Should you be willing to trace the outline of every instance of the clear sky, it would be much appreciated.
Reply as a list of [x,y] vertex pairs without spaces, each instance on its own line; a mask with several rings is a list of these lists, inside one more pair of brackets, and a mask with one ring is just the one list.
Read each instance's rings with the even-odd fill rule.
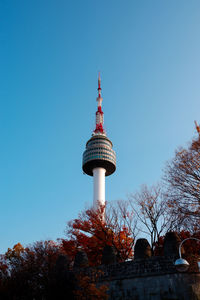
[[76,0],[72,1],[58,0],[0,0],[0,208],[0,254],[20,241],[24,246],[41,239],[53,239],[64,237],[66,222],[76,217],[80,211],[92,202],[92,178],[82,174],[82,154],[94,128],[96,105],[98,71],[101,71],[103,106],[107,135],[112,140],[117,156],[117,171],[106,180],[106,199],[110,201],[120,199],[126,199],[128,194],[138,190],[143,183],[150,185],[159,181],[166,161],[173,157],[175,148],[186,144],[195,135],[194,120],[200,121],[200,0],[124,0]]

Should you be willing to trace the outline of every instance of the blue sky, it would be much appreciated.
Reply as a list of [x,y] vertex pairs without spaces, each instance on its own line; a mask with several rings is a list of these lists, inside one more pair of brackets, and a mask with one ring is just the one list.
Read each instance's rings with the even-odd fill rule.
[[166,161],[173,157],[175,149],[181,145],[185,145],[195,135],[194,120],[200,121],[200,2],[196,0],[156,1],[140,0],[105,0],[101,1],[93,0],[75,1],[57,0],[0,0],[0,144],[0,254],[19,241],[25,246],[37,240],[63,238],[66,222],[76,217],[81,210],[92,203],[92,178],[81,173],[82,154],[94,128],[96,105],[98,71],[101,71],[103,106],[107,135],[112,140],[117,156],[117,171],[106,180],[106,199],[110,201],[120,199],[126,199],[128,194],[138,190],[143,183],[150,185],[159,181]]

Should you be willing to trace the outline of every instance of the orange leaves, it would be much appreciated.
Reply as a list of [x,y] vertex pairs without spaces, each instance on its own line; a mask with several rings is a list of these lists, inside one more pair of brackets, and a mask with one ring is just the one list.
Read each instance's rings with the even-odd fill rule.
[[[91,277],[87,276],[83,274],[80,274],[76,276],[78,280],[78,285],[79,285],[78,289],[74,292],[75,298],[75,299],[80,300],[78,299],[87,300],[96,300],[108,299],[107,291],[108,289],[107,285],[102,285],[99,287],[97,287],[95,283],[91,282]],[[94,277],[99,277],[97,276],[96,276]],[[97,280],[97,278],[94,279]]]
[[23,246],[19,243],[15,245],[14,244],[13,249],[8,248],[7,252],[5,253],[6,257],[7,258],[9,259],[13,257],[19,257],[25,250]]
[[[67,233],[68,239],[62,241],[62,245],[65,252],[73,259],[77,249],[81,249],[86,252],[90,263],[90,265],[97,265],[101,263],[101,255],[103,248],[107,245],[114,246],[114,247],[118,254],[119,260],[122,261],[132,256],[133,239],[127,227],[122,225],[118,228],[114,222],[105,222],[104,218],[102,217],[106,207],[101,205],[98,210],[89,209],[79,214],[79,218],[72,221],[68,223]],[[72,248],[70,251],[69,246],[70,244]],[[128,218],[126,214],[125,218]]]

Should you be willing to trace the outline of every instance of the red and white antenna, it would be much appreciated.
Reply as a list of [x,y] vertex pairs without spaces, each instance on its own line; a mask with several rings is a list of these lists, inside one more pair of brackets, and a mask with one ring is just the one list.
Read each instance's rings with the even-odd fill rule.
[[95,134],[101,133],[99,134],[105,134],[105,132],[103,128],[104,117],[103,117],[104,115],[102,109],[102,100],[103,100],[101,96],[101,82],[100,73],[99,71],[98,84],[98,90],[97,88],[98,92],[97,103],[96,122],[96,127],[94,131]]
[[98,82],[98,95],[99,93],[98,98],[101,98],[101,82],[100,73],[99,71]]

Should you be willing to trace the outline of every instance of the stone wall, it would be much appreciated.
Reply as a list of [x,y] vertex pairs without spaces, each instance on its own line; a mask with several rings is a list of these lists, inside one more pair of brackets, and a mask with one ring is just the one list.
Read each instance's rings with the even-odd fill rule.
[[133,261],[105,266],[99,268],[102,272],[102,276],[99,278],[100,284],[107,284],[109,288],[109,299],[112,300],[122,300],[120,299],[129,300],[200,300],[200,276],[196,263],[189,269],[187,273],[178,273],[174,266],[174,258],[156,257],[152,257],[147,259],[140,259]]
[[[98,285],[107,285],[109,289],[108,292],[110,300],[200,300],[200,275],[197,263],[197,258],[190,255],[188,259],[190,266],[186,273],[179,273],[176,269],[174,265],[175,260],[179,257],[178,251],[180,240],[176,233],[170,232],[166,234],[164,244],[164,256],[155,256],[151,257],[151,250],[148,242],[144,239],[137,240],[135,247],[135,258],[134,260],[121,263],[116,263],[115,252],[110,246],[106,246],[102,259],[102,265],[95,268],[89,268],[87,260],[83,253],[78,253],[75,268],[84,266],[84,272],[92,278],[94,273],[98,274]],[[75,272],[79,272],[81,269],[74,269]],[[184,254],[184,249],[182,249],[182,254]]]
[[109,289],[108,293],[110,300],[200,300],[200,274],[198,270],[197,259],[190,260],[190,267],[186,273],[179,273],[174,266],[175,257],[167,257],[161,256],[163,257],[151,257],[144,259],[136,259],[132,261],[128,261],[123,263],[116,263],[108,265],[102,265],[97,268],[85,268],[84,272],[92,278],[92,274],[96,273],[100,274],[98,278],[98,285],[107,285]]
[[142,277],[126,278],[122,278],[117,280],[113,280],[109,282],[109,299],[122,300],[161,300],[200,300],[200,279],[199,275],[195,274],[166,274],[164,275],[146,276]]

